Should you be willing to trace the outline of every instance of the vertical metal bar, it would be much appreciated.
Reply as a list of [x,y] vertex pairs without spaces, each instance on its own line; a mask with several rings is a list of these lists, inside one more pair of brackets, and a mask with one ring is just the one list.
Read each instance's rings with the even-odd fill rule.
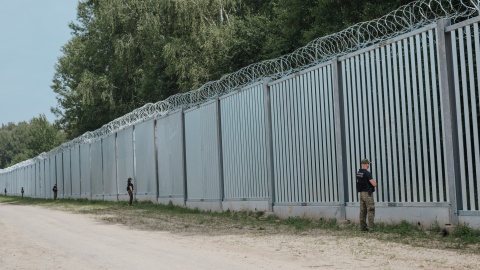
[[[387,102],[385,102],[387,107],[386,110],[386,119],[385,123],[387,128],[386,127],[387,149],[387,159],[390,164],[387,168],[388,168],[389,187],[389,201],[391,202],[395,201],[394,194],[394,186],[396,177],[394,175],[397,170],[395,163],[397,162],[395,152],[396,154],[396,149],[395,142],[392,138],[392,134],[395,135],[394,116],[394,110],[393,108],[394,104],[393,95],[394,93],[392,73],[392,62],[391,45],[386,45],[386,52],[387,64],[384,68],[384,73],[387,68],[387,75],[385,78],[388,82],[388,86],[386,86],[385,97],[385,101],[390,100]],[[391,171],[393,166],[393,172]]]
[[[460,87],[460,81],[458,67],[458,63],[461,62],[457,57],[457,50],[456,37],[454,41],[455,33],[454,31],[452,34],[452,43],[454,43],[452,51],[454,64],[456,68],[454,68],[455,95],[456,101],[456,105],[457,123],[461,125],[458,129],[459,156],[460,162],[460,179],[462,188],[463,208],[459,208],[464,210],[468,210],[467,184],[468,176],[464,173],[466,173],[466,163],[464,151],[464,143],[463,139],[464,137],[462,123],[463,122],[461,109],[462,107],[461,102],[461,98],[460,94],[463,88]],[[459,48],[460,52],[458,56],[461,60],[464,55],[463,50],[463,32],[461,28],[458,29],[459,43]],[[464,70],[464,65],[460,64],[460,75]],[[462,81],[465,83],[465,80]]]
[[293,175],[295,191],[294,195],[295,202],[301,202],[301,174],[300,176],[301,170],[300,166],[301,160],[301,140],[299,136],[299,131],[300,127],[299,124],[300,120],[299,107],[299,98],[298,91],[299,93],[298,84],[298,76],[293,77],[293,87],[294,91],[292,93],[293,97],[292,102],[293,100],[293,107],[294,109],[292,113],[293,118],[294,122],[294,127],[292,131],[294,140],[293,138],[294,145],[293,149],[294,153],[294,177]]
[[426,132],[423,130],[426,126],[425,116],[424,93],[424,73],[422,69],[422,49],[421,38],[418,33],[416,36],[416,44],[417,48],[416,52],[418,68],[418,87],[418,97],[417,110],[419,113],[416,123],[420,121],[418,130],[416,130],[417,134],[417,138],[422,138],[416,142],[422,142],[417,144],[417,155],[419,162],[417,163],[422,164],[423,171],[422,168],[418,170],[420,176],[419,181],[419,187],[420,201],[424,202],[425,200],[426,185],[425,184],[428,180],[428,176],[423,173],[428,169],[428,165],[424,162],[426,162],[426,141],[425,136]]
[[372,91],[372,84],[371,77],[372,79],[371,65],[371,61],[370,52],[365,52],[365,65],[366,89],[368,104],[367,108],[368,118],[367,127],[368,133],[366,141],[370,141],[369,142],[366,155],[373,161],[375,154],[374,130],[375,130],[374,120],[375,118],[373,110],[373,101],[374,94]]
[[[221,115],[220,102],[218,96],[215,103],[216,104],[217,118],[217,135],[218,151],[217,151],[219,166],[219,183],[220,181],[219,188],[219,195],[220,201],[224,201],[224,184],[223,165],[223,161],[222,144],[222,140],[221,119]],[[221,207],[223,210],[223,207],[221,203]]]
[[[434,132],[432,122],[433,119],[431,103],[431,97],[430,74],[429,60],[427,37],[427,33],[422,34],[423,42],[423,51],[425,71],[424,75],[425,77],[425,85],[426,107],[427,113],[426,117],[428,120],[427,126],[428,132],[428,143],[424,142],[424,158],[429,160],[429,165],[426,169],[426,176],[429,171],[431,172],[431,177],[426,177],[426,202],[432,202],[432,198],[433,194],[430,184],[434,185],[436,180],[436,175],[434,165],[434,145],[433,134]],[[431,29],[428,33],[429,38],[431,35]]]
[[333,104],[334,123],[332,123],[335,129],[335,134],[334,138],[335,142],[335,161],[337,177],[338,192],[335,191],[335,194],[338,194],[338,201],[341,205],[340,210],[340,219],[346,219],[345,207],[347,195],[347,183],[346,172],[348,167],[344,167],[347,165],[346,144],[346,133],[342,124],[346,122],[345,117],[344,103],[345,99],[345,95],[343,86],[344,84],[342,69],[343,62],[342,64],[336,59],[332,61],[332,82]]
[[393,43],[392,46],[393,68],[393,74],[394,88],[390,89],[395,92],[391,95],[392,105],[395,104],[395,113],[392,111],[392,119],[394,114],[395,114],[395,118],[394,116],[396,127],[392,125],[394,132],[392,132],[393,136],[394,144],[395,145],[393,154],[394,158],[394,167],[393,169],[394,175],[395,202],[401,202],[400,195],[403,191],[400,184],[404,178],[403,172],[402,161],[399,160],[403,158],[402,144],[401,127],[401,123],[402,119],[400,113],[400,101],[399,94],[400,94],[398,73],[399,73],[398,59],[397,58],[398,56],[397,47],[399,43]]
[[[476,160],[475,166],[476,170],[477,184],[477,193],[479,196],[477,196],[477,201],[478,209],[480,209],[480,152],[480,147],[478,139],[478,134],[476,134],[474,138],[475,162]],[[477,74],[477,84],[478,90],[480,93],[480,43],[479,38],[475,38],[474,40],[475,46],[476,64]],[[476,23],[473,25],[474,29],[474,37],[479,37],[479,25],[480,24]],[[474,130],[478,130],[477,121],[479,120],[475,120],[474,123],[475,123]],[[480,2],[478,8],[480,13]],[[477,111],[472,115],[477,115]],[[472,101],[476,99],[472,99]],[[474,107],[476,108],[476,104]],[[473,92],[473,87],[472,90]]]
[[320,141],[321,139],[318,131],[319,129],[319,123],[318,125],[320,111],[319,113],[318,105],[320,104],[318,90],[318,80],[319,82],[318,74],[318,70],[314,70],[313,74],[312,83],[312,89],[313,99],[312,101],[314,105],[313,108],[313,133],[315,138],[313,147],[314,149],[315,175],[314,173],[315,185],[314,189],[315,191],[315,202],[320,202],[321,200],[320,188],[321,184],[320,181],[322,181],[321,177],[321,173],[322,169],[319,165],[321,159],[319,149],[321,143]]
[[265,146],[266,150],[267,176],[269,201],[269,211],[273,213],[273,208],[276,201],[275,194],[274,168],[273,164],[274,160],[273,150],[272,117],[271,109],[272,105],[271,98],[271,90],[269,86],[270,78],[264,78],[262,86],[263,86],[264,104],[264,112],[265,134]]
[[331,184],[331,180],[332,176],[331,171],[331,159],[329,155],[330,151],[329,132],[330,129],[328,119],[330,113],[328,109],[329,109],[329,104],[328,95],[329,89],[328,84],[328,80],[325,67],[318,71],[321,72],[323,85],[322,90],[323,117],[322,118],[324,144],[324,152],[323,156],[325,161],[325,174],[326,178],[324,179],[325,183],[325,201],[329,203]]
[[[342,112],[344,116],[344,127],[345,145],[344,143],[345,151],[345,155],[344,160],[346,160],[344,170],[344,183],[347,183],[346,187],[343,188],[347,190],[345,197],[345,201],[351,202],[353,201],[352,192],[352,182],[350,173],[352,169],[351,158],[351,141],[349,124],[351,123],[351,116],[349,115],[351,106],[348,106],[351,97],[350,92],[350,70],[349,59],[345,59],[345,60],[341,62],[341,66],[342,72],[336,72],[342,75],[342,78],[338,78],[342,83],[342,89],[341,89],[344,94],[343,103],[343,108]],[[344,72],[346,79],[343,79]]]
[[295,195],[296,191],[295,182],[294,183],[295,178],[294,174],[296,169],[293,158],[295,154],[294,149],[295,142],[293,134],[293,130],[295,127],[293,108],[294,102],[295,102],[294,97],[292,94],[293,90],[293,79],[288,79],[288,86],[286,89],[286,93],[288,97],[285,101],[288,105],[288,109],[287,116],[289,120],[288,140],[287,141],[289,150],[287,156],[288,163],[287,168],[289,169],[288,178],[288,183],[289,188],[288,189],[289,197],[288,202],[295,202]]
[[[411,126],[410,131],[411,162],[412,166],[412,176],[413,202],[418,202],[419,201],[417,192],[418,188],[417,181],[419,179],[418,175],[418,171],[422,169],[417,167],[418,163],[416,159],[416,144],[420,144],[419,138],[414,137],[417,135],[418,127],[418,117],[416,97],[417,95],[417,77],[415,55],[415,45],[414,38],[410,36],[409,40],[410,44],[410,54],[412,85],[411,83],[413,93],[408,96],[409,118],[409,122]],[[411,111],[413,106],[413,112]]]
[[[472,126],[473,146],[472,144],[472,140],[469,141],[470,147],[473,152],[474,158],[473,162],[469,162],[472,166],[472,172],[475,167],[475,174],[477,179],[480,179],[479,171],[480,162],[479,160],[480,156],[478,146],[478,127],[477,108],[475,92],[475,79],[474,67],[475,61],[473,57],[472,46],[473,45],[471,31],[471,26],[466,26],[467,50],[468,72],[470,85],[469,89],[470,97],[470,102],[472,122]],[[476,205],[475,194],[475,186],[474,182],[476,179],[472,176],[470,184],[471,210],[479,210]],[[477,30],[477,35],[475,39],[478,43],[479,36]],[[479,52],[477,51],[477,57]],[[477,187],[478,189],[478,182]],[[474,31],[475,34],[475,28]]]
[[374,107],[374,125],[377,127],[374,129],[375,137],[375,160],[378,160],[377,164],[374,164],[373,170],[375,171],[374,177],[376,177],[378,186],[376,190],[377,190],[377,198],[379,202],[383,201],[383,192],[380,191],[383,187],[384,180],[383,176],[381,172],[381,166],[380,162],[381,158],[381,149],[382,143],[380,140],[380,115],[384,113],[380,109],[380,105],[378,101],[379,94],[381,87],[381,74],[379,53],[379,49],[377,47],[374,51],[370,51],[371,57],[372,85],[372,91]]
[[306,137],[306,151],[307,155],[306,164],[305,169],[306,167],[307,181],[308,185],[307,186],[307,194],[308,202],[314,202],[314,198],[313,185],[314,178],[312,170],[313,169],[313,165],[312,146],[313,142],[316,138],[312,135],[311,128],[313,123],[312,116],[312,101],[313,103],[312,94],[312,86],[311,75],[314,71],[311,71],[305,74],[304,81],[305,79],[304,89],[306,97],[305,98],[306,105],[305,107],[306,115],[306,119],[305,123],[306,123],[305,129]]
[[336,157],[337,153],[335,147],[335,113],[334,106],[335,106],[333,94],[334,89],[333,88],[332,66],[329,65],[324,68],[326,73],[328,88],[327,86],[328,104],[328,119],[329,135],[328,133],[329,141],[329,161],[330,175],[329,179],[330,187],[330,198],[329,202],[334,202],[338,201],[337,195],[338,193],[337,187],[338,183],[338,177],[336,167]]
[[361,99],[361,90],[360,61],[358,55],[354,57],[355,65],[355,72],[353,72],[355,80],[352,82],[354,86],[354,115],[356,115],[355,120],[355,130],[354,128],[355,136],[355,164],[358,164],[361,157],[361,146],[363,137],[361,129],[361,122],[363,118],[361,107],[362,104]]
[[[443,167],[441,164],[442,159],[441,156],[441,142],[440,135],[441,133],[439,125],[439,110],[440,110],[438,102],[436,69],[434,68],[437,66],[435,60],[435,46],[433,32],[431,29],[429,32],[429,41],[430,61],[432,82],[433,104],[433,115],[432,119],[434,126],[434,144],[431,144],[432,147],[430,152],[434,155],[434,160],[432,160],[432,200],[435,202],[441,202],[442,197],[437,191],[437,186],[443,185]],[[434,175],[438,173],[438,176]]]
[[411,202],[413,201],[412,197],[411,180],[413,173],[412,163],[409,162],[412,154],[411,146],[410,132],[406,132],[412,130],[411,128],[407,129],[407,125],[410,128],[411,124],[410,116],[411,118],[410,107],[410,94],[411,90],[410,77],[409,52],[408,40],[404,38],[403,43],[405,66],[405,92],[402,96],[403,120],[404,139],[405,159],[405,168],[406,196],[406,202]]
[[[282,149],[279,148],[281,135],[280,129],[279,116],[279,111],[281,107],[281,103],[279,102],[280,88],[281,84],[269,84],[268,86],[270,98],[270,104],[271,118],[272,146],[272,156],[273,160],[272,169],[273,171],[272,176],[272,180],[274,183],[275,190],[274,188],[275,199],[274,203],[281,201],[283,197],[283,185],[281,181],[282,177],[281,171],[279,170],[280,166],[280,161],[283,155],[282,153]],[[285,126],[284,122],[281,126]]]
[[300,170],[300,176],[299,180],[301,185],[301,202],[308,202],[307,195],[307,190],[306,186],[307,180],[306,169],[307,161],[306,157],[306,153],[308,149],[306,145],[306,139],[305,132],[306,134],[305,110],[306,106],[305,105],[305,93],[304,80],[305,74],[303,74],[298,76],[298,94],[299,108],[298,112],[299,116],[299,130],[300,134],[299,135],[300,149],[302,150],[300,154],[299,166]]
[[333,182],[334,176],[333,178],[334,165],[333,161],[334,157],[332,155],[332,146],[333,142],[331,137],[332,129],[331,117],[333,117],[331,109],[332,104],[331,103],[331,90],[332,92],[331,83],[331,78],[329,75],[329,69],[328,71],[329,66],[324,66],[322,69],[324,78],[325,86],[325,93],[324,95],[326,107],[325,106],[326,112],[325,116],[326,126],[326,132],[327,150],[326,154],[328,173],[328,197],[327,202],[333,202]]
[[452,47],[455,41],[454,36],[452,36],[451,43],[449,41],[449,33],[445,33],[445,27],[448,23],[444,20],[439,20],[437,23],[437,34],[438,60],[441,96],[444,121],[444,146],[445,164],[450,165],[446,170],[446,176],[448,180],[450,205],[451,209],[450,214],[450,223],[458,223],[458,217],[457,198],[461,199],[457,190],[457,185],[458,185],[456,172],[458,171],[458,149],[455,142],[459,142],[455,130],[456,124],[455,101],[455,95],[453,91],[452,73],[449,67],[453,68],[452,61],[453,52]]
[[[362,54],[356,59],[360,62],[356,64],[361,66],[359,69],[357,68],[357,73],[359,75],[357,79],[361,97],[361,100],[359,100],[359,114],[360,126],[359,124],[360,140],[359,144],[360,150],[360,159],[367,158],[366,149],[369,149],[368,141],[366,139],[367,135],[366,134],[368,129],[365,129],[364,126],[366,126],[368,122],[367,111],[363,112],[367,107],[367,101],[366,103],[367,94],[367,90],[365,84],[365,63],[364,54]],[[360,106],[361,103],[361,108]],[[370,158],[372,157],[367,157]]]
[[321,138],[320,151],[320,156],[321,162],[320,164],[322,169],[321,172],[321,180],[322,202],[326,202],[327,198],[328,191],[327,190],[328,186],[326,185],[326,181],[328,176],[327,172],[325,156],[326,156],[325,123],[325,98],[324,94],[325,92],[324,87],[324,83],[325,79],[321,71],[322,70],[317,70],[319,79],[318,83],[319,107],[320,112],[319,113],[319,138]]
[[282,175],[281,181],[282,185],[283,202],[286,202],[290,200],[291,189],[289,180],[290,176],[286,174],[288,173],[287,169],[290,164],[288,162],[288,158],[289,152],[287,152],[288,148],[290,145],[289,135],[289,131],[291,123],[289,121],[289,106],[287,96],[287,80],[280,83],[279,99],[282,105],[282,106],[278,111],[278,119],[279,135],[282,139],[282,141],[279,141],[278,147],[282,152],[282,158],[279,162],[278,171],[279,169]]
[[[473,154],[472,154],[470,118],[471,115],[469,103],[469,97],[468,92],[472,92],[473,89],[468,89],[468,81],[472,82],[474,81],[472,77],[467,78],[467,74],[473,75],[467,71],[466,62],[466,57],[472,58],[471,52],[471,33],[470,28],[468,25],[465,29],[465,36],[462,34],[460,39],[459,39],[461,67],[462,81],[463,103],[463,107],[465,126],[465,140],[467,156],[467,168],[468,172],[469,192],[470,203],[469,210],[475,210],[475,196],[473,168]],[[470,53],[465,54],[465,46],[464,42],[465,37],[467,42],[467,51],[470,50]],[[459,33],[461,33],[463,28],[459,28]]]
[[[385,137],[386,133],[385,129],[385,118],[388,119],[388,117],[383,118],[388,111],[388,106],[385,110],[386,102],[384,98],[385,92],[388,90],[386,85],[387,83],[386,73],[385,52],[385,47],[381,47],[379,51],[377,48],[377,72],[379,76],[378,86],[379,108],[380,115],[379,120],[379,127],[381,142],[384,147],[381,152],[382,168],[382,179],[386,179],[383,185],[382,198],[382,202],[388,201],[388,187],[391,181],[392,180],[388,178],[387,167],[388,158],[386,154],[388,146],[385,147],[387,142]],[[386,181],[387,181],[388,179],[388,185]]]
[[359,124],[358,99],[358,95],[359,91],[357,85],[357,78],[358,78],[357,74],[359,70],[358,67],[358,62],[355,56],[350,58],[351,64],[351,86],[352,96],[351,100],[352,104],[352,119],[351,117],[352,127],[351,132],[353,145],[352,146],[352,165],[355,167],[351,169],[354,173],[352,176],[353,177],[355,173],[355,171],[358,165],[359,149],[359,127],[358,129]]

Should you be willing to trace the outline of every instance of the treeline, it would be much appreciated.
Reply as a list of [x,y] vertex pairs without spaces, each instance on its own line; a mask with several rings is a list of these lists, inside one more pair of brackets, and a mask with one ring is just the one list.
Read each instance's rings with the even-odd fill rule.
[[79,2],[76,22],[71,23],[72,39],[62,48],[63,56],[58,59],[52,87],[57,96],[58,105],[51,109],[59,119],[57,123],[66,133],[69,140],[99,127],[149,102],[153,103],[165,99],[170,95],[195,89],[209,81],[218,79],[223,75],[233,72],[252,63],[277,57],[290,52],[316,38],[339,31],[358,22],[377,18],[409,2],[404,0],[194,0],[86,0]]
[[58,146],[66,141],[65,133],[59,130],[59,128],[49,123],[44,115],[39,115],[39,117],[34,117],[28,122],[21,122],[17,124],[13,123],[3,124],[0,129],[0,169],[6,168],[15,164],[37,156],[43,152],[47,152]]

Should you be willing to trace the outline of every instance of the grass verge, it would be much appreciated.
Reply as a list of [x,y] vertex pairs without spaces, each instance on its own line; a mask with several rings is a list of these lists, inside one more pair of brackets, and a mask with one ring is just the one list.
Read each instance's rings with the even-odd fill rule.
[[234,212],[230,211],[220,212],[201,211],[172,205],[166,205],[135,201],[134,205],[130,206],[125,202],[96,201],[83,199],[60,199],[55,201],[50,199],[24,198],[12,196],[0,196],[0,204],[32,205],[81,214],[87,214],[109,224],[120,224],[135,229],[157,231],[169,231],[174,233],[189,234],[221,235],[234,234],[266,235],[277,234],[296,234],[300,236],[311,236],[328,235],[342,237],[355,237],[372,238],[382,241],[400,243],[413,246],[441,249],[454,249],[470,253],[480,253],[480,230],[471,229],[467,224],[458,224],[450,235],[437,224],[425,228],[405,222],[394,224],[377,223],[375,230],[367,233],[359,232],[357,224],[338,225],[335,219],[323,220],[325,219],[315,220],[300,218],[281,219],[273,215],[268,215],[263,212]]

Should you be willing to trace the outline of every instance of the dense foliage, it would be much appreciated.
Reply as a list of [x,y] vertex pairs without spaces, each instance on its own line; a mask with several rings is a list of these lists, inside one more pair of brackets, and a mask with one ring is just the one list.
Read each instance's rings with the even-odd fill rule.
[[162,100],[173,94],[195,89],[209,81],[218,79],[223,75],[233,72],[252,63],[280,56],[306,44],[313,39],[341,30],[357,22],[374,19],[408,2],[404,0],[252,0],[86,0],[79,2],[76,22],[71,24],[72,38],[63,48],[63,55],[58,61],[52,87],[57,95],[58,106],[52,109],[59,119],[58,123],[66,132],[70,139],[97,128],[147,103]]
[[9,123],[0,127],[0,168],[5,168],[33,157],[37,156],[43,152],[47,152],[66,141],[66,135],[55,126],[49,123],[46,119],[45,115],[41,115],[38,117],[34,117],[28,122],[21,122],[17,124],[13,123]]

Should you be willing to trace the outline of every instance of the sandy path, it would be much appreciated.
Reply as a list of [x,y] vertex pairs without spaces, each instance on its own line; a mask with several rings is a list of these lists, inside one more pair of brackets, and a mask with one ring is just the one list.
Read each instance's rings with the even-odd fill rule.
[[237,235],[217,236],[195,235],[180,235],[167,232],[149,232],[133,230],[119,226],[100,223],[88,216],[50,210],[38,207],[0,204],[0,269],[420,269],[480,269],[480,255],[462,254],[457,252],[419,248],[358,238],[345,239],[341,237],[323,236],[314,237],[310,236],[276,235],[265,236]]

